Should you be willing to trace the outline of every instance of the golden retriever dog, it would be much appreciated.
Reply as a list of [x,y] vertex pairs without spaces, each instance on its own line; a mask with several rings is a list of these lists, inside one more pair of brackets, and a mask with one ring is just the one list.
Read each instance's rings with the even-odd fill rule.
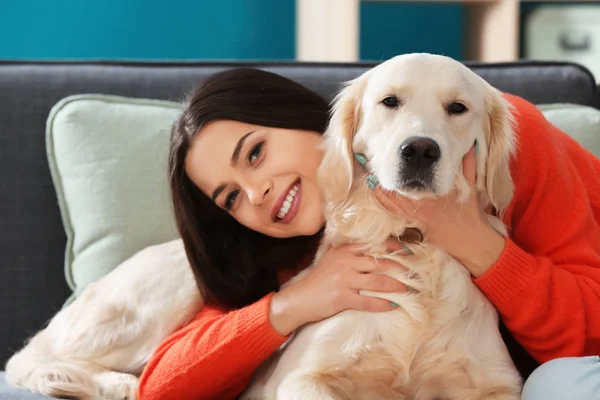
[[[400,306],[390,312],[376,313],[347,310],[325,320],[302,327],[257,372],[242,398],[246,400],[340,400],[344,399],[375,400],[519,400],[522,383],[499,333],[497,311],[474,284],[467,269],[441,250],[428,244],[426,230],[424,242],[407,244],[415,254],[408,256],[387,253],[385,243],[390,236],[400,237],[409,226],[424,229],[415,219],[393,217],[379,202],[365,183],[366,173],[353,158],[353,152],[367,155],[371,173],[377,177],[382,188],[417,200],[433,196],[443,196],[456,189],[460,202],[467,198],[470,190],[476,190],[484,207],[492,206],[500,213],[511,201],[513,189],[508,163],[515,145],[514,123],[509,105],[501,93],[461,63],[446,57],[427,54],[409,54],[395,57],[375,67],[347,84],[334,101],[333,115],[324,139],[324,158],[318,175],[326,198],[326,233],[316,258],[321,257],[327,247],[350,242],[365,243],[366,254],[398,261],[408,269],[385,272],[411,289],[402,294],[361,293],[395,302]],[[462,175],[462,158],[478,140],[477,185],[472,189]],[[489,216],[491,225],[505,236],[507,231],[499,219]],[[301,280],[305,270],[291,281]]]
[[[461,160],[475,140],[479,140],[477,190],[483,202],[501,212],[511,200],[512,184],[508,164],[514,143],[510,109],[500,93],[460,63],[444,57],[422,54],[396,57],[372,69],[348,84],[336,99],[330,126],[325,134],[324,157],[319,176],[325,194],[327,226],[324,240],[316,258],[321,257],[325,247],[350,242],[363,242],[367,253],[400,261],[406,268],[388,272],[411,289],[407,294],[362,293],[385,298],[400,305],[396,310],[380,314],[347,310],[323,321],[303,327],[258,371],[243,398],[247,399],[318,400],[342,399],[481,400],[518,400],[521,382],[498,332],[498,317],[492,305],[473,284],[467,270],[442,251],[425,243],[409,245],[416,255],[406,257],[386,253],[384,242],[391,236],[401,235],[407,227],[421,228],[415,220],[396,218],[381,206],[364,182],[365,173],[353,159],[353,152],[363,152],[370,160],[370,167],[384,189],[417,199],[444,195],[456,188],[466,197],[470,190],[461,173]],[[139,374],[154,350],[168,335],[195,316],[203,306],[180,239],[142,250],[82,292],[78,298],[55,315],[6,365],[6,379],[11,385],[48,396],[84,399],[135,399]],[[499,220],[490,216],[490,223],[503,234],[507,234]],[[411,161],[415,154],[428,160]],[[302,279],[303,272],[293,279]]]
[[195,316],[203,306],[181,239],[148,247],[126,260],[110,273],[87,287],[77,299],[57,313],[45,328],[32,337],[25,347],[10,358],[6,366],[6,379],[10,385],[50,397],[82,399],[135,400],[139,374],[158,345],[172,332]]

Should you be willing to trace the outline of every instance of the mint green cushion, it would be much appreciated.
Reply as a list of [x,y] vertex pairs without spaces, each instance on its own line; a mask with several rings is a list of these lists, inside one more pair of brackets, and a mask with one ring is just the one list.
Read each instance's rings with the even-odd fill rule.
[[47,153],[52,177],[56,190],[65,231],[68,238],[65,255],[65,272],[68,283],[76,296],[89,284],[109,272],[127,258],[147,246],[168,241],[178,236],[172,217],[167,178],[167,162],[170,128],[180,111],[178,103],[92,94],[67,97],[54,106],[48,118],[46,136]]
[[600,110],[592,107],[569,104],[551,104],[547,105],[539,105],[538,107],[549,121],[571,137],[597,157],[600,157]]
[[[172,218],[167,182],[167,161],[170,127],[180,111],[178,103],[102,95],[78,95],[63,99],[51,110],[47,125],[47,149],[50,166],[68,239],[65,255],[65,272],[68,283],[77,295],[90,283],[109,272],[125,259],[147,246],[168,241],[178,236]],[[539,105],[548,119],[598,156],[600,153],[600,111],[593,108],[566,104]]]

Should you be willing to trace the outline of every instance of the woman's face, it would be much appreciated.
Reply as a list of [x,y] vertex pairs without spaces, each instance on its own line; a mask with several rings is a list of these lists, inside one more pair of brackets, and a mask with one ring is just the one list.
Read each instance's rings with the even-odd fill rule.
[[195,185],[242,224],[249,228],[269,236],[281,238],[316,234],[323,225],[322,199],[316,177],[323,153],[319,148],[322,138],[317,132],[292,130],[257,126],[235,121],[212,121],[196,135],[185,161],[186,172]]

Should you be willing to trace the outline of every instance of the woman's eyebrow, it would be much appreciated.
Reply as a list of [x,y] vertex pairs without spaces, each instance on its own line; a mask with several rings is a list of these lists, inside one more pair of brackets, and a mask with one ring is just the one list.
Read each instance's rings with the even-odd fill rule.
[[[234,167],[237,165],[239,158],[240,153],[244,143],[248,137],[256,131],[253,130],[243,135],[237,142],[231,157],[231,166]],[[227,184],[221,184],[214,190],[210,198],[214,201],[225,188]]]
[[240,138],[237,143],[234,149],[231,160],[231,167],[235,167],[238,161],[241,150],[245,141],[249,136],[255,132],[254,130],[247,133]]
[[225,189],[226,185],[227,184],[221,184],[214,190],[211,196],[211,198],[213,201],[214,202],[221,192]]

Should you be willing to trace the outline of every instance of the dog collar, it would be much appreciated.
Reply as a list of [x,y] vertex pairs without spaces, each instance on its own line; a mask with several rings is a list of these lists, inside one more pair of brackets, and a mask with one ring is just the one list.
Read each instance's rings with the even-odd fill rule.
[[[423,233],[417,228],[413,227],[408,227],[410,228],[406,228],[402,235],[397,238],[400,240],[409,243],[417,244],[418,243],[422,243],[424,239]],[[361,167],[364,171],[369,172],[367,165],[367,159],[364,154],[360,153],[354,153],[354,157],[358,162]],[[374,176],[370,176],[367,180],[367,182],[372,190],[375,189],[373,180],[369,181],[369,178],[375,178]]]

